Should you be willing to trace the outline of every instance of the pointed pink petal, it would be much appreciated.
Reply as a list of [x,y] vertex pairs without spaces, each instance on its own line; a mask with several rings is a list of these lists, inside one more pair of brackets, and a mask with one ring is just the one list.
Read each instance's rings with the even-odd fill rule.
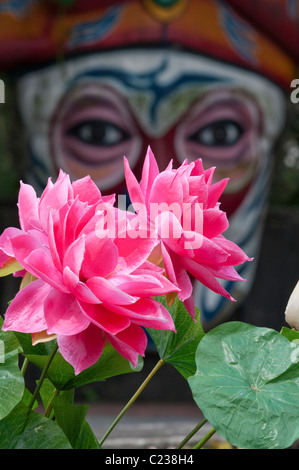
[[140,267],[147,259],[156,245],[158,240],[154,238],[148,238],[145,231],[144,234],[146,236],[134,238],[134,232],[128,231],[125,237],[119,236],[115,237],[114,243],[118,250],[119,259],[118,260],[118,273],[129,273]]
[[194,299],[191,294],[191,296],[183,301],[184,305],[186,309],[193,319],[195,319],[196,311]]
[[202,204],[204,209],[208,206],[208,200],[209,195],[208,188],[204,181],[204,175],[199,175],[201,176],[190,176],[189,181],[189,191],[190,195],[195,196],[197,197],[197,201]]
[[237,265],[242,264],[246,261],[252,261],[253,259],[254,258],[249,258],[240,247],[233,242],[227,239],[224,236],[220,235],[216,237],[215,236],[214,240],[221,249],[226,250],[229,255],[228,259],[227,260],[226,265]]
[[111,308],[113,311],[128,318],[133,322],[139,325],[150,328],[155,328],[163,330],[175,330],[172,318],[167,309],[162,305],[158,302],[150,298],[142,298],[135,303],[136,304],[125,306],[113,305]]
[[93,181],[89,175],[85,177],[77,180],[72,183],[72,187],[75,199],[77,195],[81,202],[86,202],[90,205],[100,202],[102,197],[101,193],[99,189]]
[[53,334],[64,335],[68,336],[76,334],[86,329],[90,322],[86,315],[82,311],[76,299],[72,295],[61,292],[52,288],[44,302],[44,313],[47,325],[47,334]]
[[100,301],[90,290],[86,285],[86,284],[80,281],[78,276],[67,266],[63,271],[63,279],[66,287],[70,293],[80,301],[95,304],[100,303]]
[[176,282],[180,290],[178,294],[179,299],[184,301],[190,297],[192,293],[193,287],[189,275],[186,270],[181,261],[181,257],[172,252],[168,254],[171,257],[173,269],[174,269]]
[[45,321],[43,305],[44,300],[51,290],[51,286],[48,285],[41,280],[35,280],[19,291],[7,309],[3,326],[4,331],[9,330],[27,333],[32,333],[42,331],[47,328],[46,319]]
[[63,292],[68,292],[64,284],[62,275],[60,271],[55,267],[50,256],[45,251],[41,249],[37,249],[32,252],[25,260],[24,267],[32,274],[38,278],[42,279],[53,287]]
[[50,209],[59,209],[68,202],[69,198],[72,194],[72,190],[70,180],[68,175],[62,172],[61,171],[57,180],[54,184],[41,199],[39,205],[39,217],[41,224],[45,231],[47,231],[48,216]]
[[[149,147],[148,147],[144,163],[143,165],[142,176],[140,183],[140,188],[144,198],[145,203],[148,204],[150,192],[155,179],[159,175],[159,170],[158,165],[153,153]],[[149,209],[149,207],[146,208]]]
[[226,178],[219,181],[209,187],[208,196],[208,207],[211,208],[215,207],[228,183],[229,179],[230,178]]
[[114,285],[106,279],[101,277],[93,277],[88,279],[86,283],[87,287],[104,303],[111,303],[111,298],[114,304],[125,305],[129,305],[136,302],[137,298],[130,295]]
[[63,231],[63,246],[65,251],[69,246],[76,238],[76,228],[78,223],[84,215],[87,209],[87,204],[80,201],[77,197],[71,204],[68,210],[64,220]]
[[203,235],[208,238],[213,238],[224,232],[228,229],[229,225],[227,217],[225,213],[217,208],[213,209],[208,209],[204,211],[203,228]]
[[105,339],[101,330],[90,323],[90,326],[83,331],[73,336],[59,336],[57,340],[60,352],[66,361],[70,363],[74,368],[76,376],[77,375],[84,370],[96,363],[102,354],[105,343]]
[[86,238],[82,237],[73,242],[69,247],[66,252],[64,256],[63,263],[63,268],[68,267],[69,267],[72,272],[78,276],[81,268],[85,253],[85,239]]
[[135,176],[131,170],[129,166],[128,160],[124,157],[124,163],[125,175],[126,183],[130,199],[134,207],[135,202],[136,203],[141,207],[143,206],[145,209],[145,201],[144,196],[138,183]]
[[158,175],[155,179],[151,189],[149,200],[150,208],[150,215],[151,221],[153,217],[154,217],[158,210],[163,211],[167,210],[167,211],[171,210],[175,213],[177,212],[182,213],[183,195],[183,189],[182,182],[180,176],[177,172],[169,171],[164,171]]
[[99,238],[95,232],[92,232],[85,236],[85,251],[84,258],[82,263],[81,272],[82,277],[86,279],[96,276],[106,277],[114,271],[118,262],[118,251],[112,239],[107,237],[103,238]]
[[173,284],[177,286],[176,274],[173,266],[172,259],[170,255],[166,245],[163,243],[161,243],[161,250],[164,264],[167,275],[169,279]]
[[40,224],[38,214],[38,205],[39,201],[37,197],[36,193],[33,187],[27,184],[22,183],[21,181],[19,194],[18,199],[18,206],[20,225],[22,230],[26,231],[33,228],[40,228]]
[[143,297],[156,296],[163,295],[172,291],[176,291],[177,289],[163,274],[157,273],[151,274],[150,270],[145,270],[139,269],[133,273],[135,274],[125,275],[120,274],[115,278],[117,283],[118,287],[129,294],[134,295],[138,297]]
[[219,265],[221,266],[212,266],[214,267],[209,266],[209,271],[216,277],[222,279],[236,281],[245,281],[237,272],[233,266],[223,266]]
[[9,259],[9,258],[14,257],[14,252],[11,243],[11,239],[22,234],[23,232],[19,229],[12,227],[8,227],[10,228],[5,229],[1,235],[0,238],[0,265],[1,265]]
[[23,232],[19,232],[20,234],[11,238],[10,237],[10,242],[12,250],[13,255],[22,266],[27,270],[29,270],[25,260],[33,251],[38,250],[42,251],[46,250],[45,246],[35,237]]
[[110,343],[122,356],[133,364],[133,367],[136,367],[138,363],[138,354],[144,356],[147,343],[147,338],[145,333],[143,329],[137,325],[131,324],[128,328],[114,336],[106,333],[105,335]]
[[235,300],[231,296],[223,287],[209,270],[192,260],[187,258],[182,258],[182,262],[188,272],[196,279],[216,293],[222,295],[230,300]]
[[57,223],[55,228],[54,224],[52,211],[49,213],[48,226],[48,242],[51,255],[54,264],[57,269],[60,270],[62,269],[60,254],[62,255],[62,247],[60,247],[60,253],[58,251],[56,241],[56,231]]
[[86,316],[91,322],[106,332],[113,334],[113,335],[118,333],[126,328],[130,325],[130,320],[124,316],[116,314],[111,309],[107,308],[102,304],[94,305],[96,304],[88,304],[81,301],[80,305]]

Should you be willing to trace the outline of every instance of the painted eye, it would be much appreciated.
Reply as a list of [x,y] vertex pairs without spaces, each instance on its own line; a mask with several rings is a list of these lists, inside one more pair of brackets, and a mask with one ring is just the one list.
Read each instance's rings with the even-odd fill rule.
[[127,140],[130,136],[122,129],[116,125],[103,120],[98,119],[96,120],[91,120],[83,121],[70,128],[67,132],[68,135],[76,138],[86,144],[94,146],[111,147],[109,146],[117,145]]
[[207,125],[196,131],[196,132],[189,136],[188,140],[199,143],[206,146],[211,147],[228,147],[233,145],[239,140],[242,135],[244,131],[240,125],[234,121],[228,120],[220,120]]

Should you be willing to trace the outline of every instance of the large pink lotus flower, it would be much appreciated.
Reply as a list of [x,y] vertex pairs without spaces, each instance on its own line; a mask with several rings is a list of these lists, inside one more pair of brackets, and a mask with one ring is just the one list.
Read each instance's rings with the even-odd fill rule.
[[0,237],[0,263],[3,275],[12,272],[23,277],[22,287],[7,309],[3,329],[33,334],[33,344],[56,337],[61,354],[74,368],[76,374],[94,364],[99,358],[107,341],[124,357],[136,367],[139,354],[144,356],[147,340],[143,327],[174,330],[174,324],[168,311],[151,297],[177,290],[163,274],[163,270],[147,261],[156,241],[148,237],[138,238],[130,236],[129,230],[124,234],[119,226],[115,231],[104,227],[109,210],[112,215],[110,222],[121,225],[124,216],[115,217],[114,197],[102,197],[99,190],[89,177],[70,183],[69,177],[61,171],[55,185],[50,180],[40,199],[36,197],[34,189],[29,185],[21,183],[18,205],[21,229],[9,227]]
[[180,288],[178,296],[185,304],[191,315],[195,316],[195,309],[192,294],[193,286],[191,280],[195,278],[212,290],[230,299],[234,300],[217,279],[236,280],[243,280],[233,266],[241,264],[250,259],[238,246],[224,237],[223,233],[229,226],[227,216],[220,208],[219,199],[229,180],[224,179],[212,184],[213,175],[215,168],[204,170],[201,159],[189,163],[185,162],[177,169],[172,169],[172,161],[168,166],[165,171],[159,172],[158,166],[152,151],[148,148],[143,168],[141,180],[139,185],[129,166],[128,162],[125,158],[125,171],[127,187],[132,204],[136,211],[140,226],[147,227],[151,237],[156,237],[160,242],[153,251],[151,259],[158,264],[162,262],[166,269],[169,280]]

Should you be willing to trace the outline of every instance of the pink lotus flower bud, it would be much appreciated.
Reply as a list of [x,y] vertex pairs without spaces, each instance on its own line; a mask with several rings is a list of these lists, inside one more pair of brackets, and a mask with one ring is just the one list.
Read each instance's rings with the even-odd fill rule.
[[298,281],[288,301],[285,312],[285,319],[287,323],[288,323],[290,327],[298,331],[299,331],[299,281]]

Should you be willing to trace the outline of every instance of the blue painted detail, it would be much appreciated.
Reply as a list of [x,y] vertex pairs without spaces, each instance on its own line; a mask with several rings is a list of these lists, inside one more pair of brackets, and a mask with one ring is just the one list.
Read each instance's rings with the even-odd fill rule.
[[120,19],[121,13],[123,9],[123,6],[119,5],[109,9],[101,18],[93,21],[83,22],[73,27],[70,33],[70,36],[67,42],[67,46],[70,48],[81,46],[90,43],[92,43],[101,39],[108,35],[109,33]]
[[217,0],[216,3],[218,4],[219,10],[220,20],[224,31],[232,47],[239,56],[243,59],[253,64],[257,63],[257,58],[255,53],[256,45],[254,38],[255,33],[253,29],[246,23],[237,16],[235,14],[232,10],[221,2]]
[[157,108],[161,100],[172,93],[176,89],[194,84],[200,85],[210,83],[210,84],[229,81],[214,75],[191,73],[186,72],[172,82],[165,84],[160,84],[158,79],[160,74],[168,68],[168,60],[166,57],[159,66],[154,71],[136,75],[136,73],[132,73],[121,70],[113,69],[107,69],[103,68],[95,70],[86,71],[75,78],[75,80],[68,85],[71,87],[80,80],[88,77],[93,78],[108,78],[119,82],[128,89],[133,89],[139,91],[146,91],[152,93],[152,101],[150,109],[150,118],[152,123],[155,123]]
[[7,13],[17,18],[22,18],[37,0],[5,0],[0,3],[0,13]]

